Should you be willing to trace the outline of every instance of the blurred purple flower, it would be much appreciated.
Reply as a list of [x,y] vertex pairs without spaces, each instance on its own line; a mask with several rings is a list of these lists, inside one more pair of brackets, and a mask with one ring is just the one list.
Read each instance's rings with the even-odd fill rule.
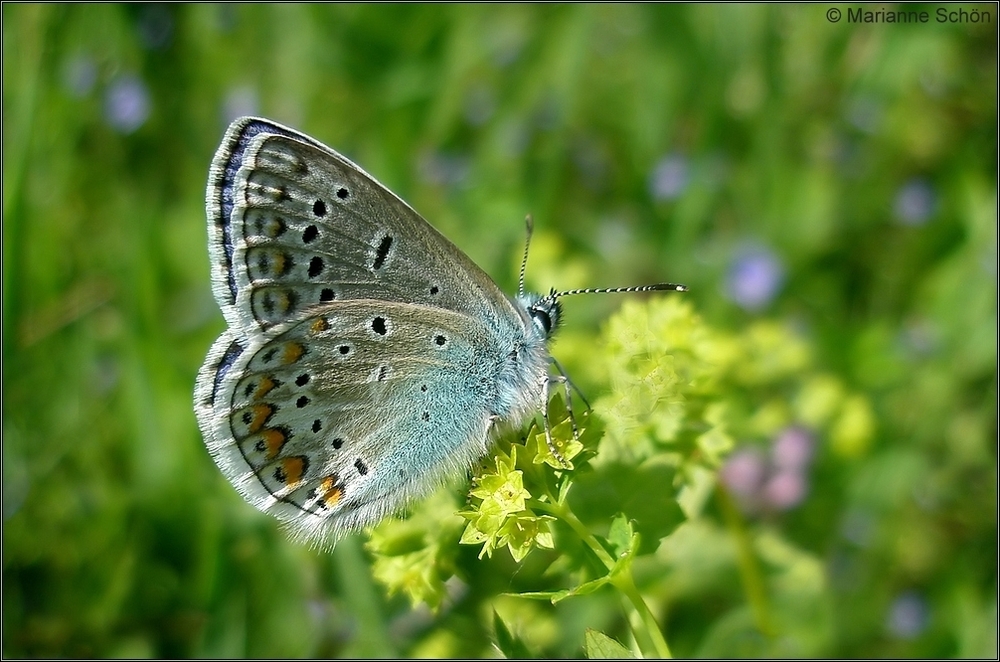
[[814,440],[809,431],[801,427],[789,427],[782,431],[775,440],[771,450],[772,462],[779,470],[796,471],[804,470],[812,459]]
[[584,138],[574,144],[571,152],[573,160],[584,182],[591,190],[600,191],[605,188],[608,180],[609,160],[606,151],[600,143],[592,139]]
[[753,311],[760,310],[771,302],[783,282],[784,270],[776,255],[771,251],[762,247],[750,247],[738,252],[729,270],[726,286],[728,296],[733,301],[746,310]]
[[652,196],[658,201],[674,199],[682,193],[689,183],[689,167],[688,160],[680,155],[672,154],[664,157],[656,165],[650,177],[650,188]]
[[863,96],[855,99],[851,102],[847,110],[847,117],[850,123],[861,131],[871,134],[875,133],[881,121],[883,113],[881,104],[871,97]]
[[892,636],[902,639],[913,639],[923,632],[929,619],[929,610],[925,600],[914,592],[906,592],[895,599],[889,609],[886,624],[886,628]]
[[434,185],[453,187],[463,184],[467,180],[471,168],[469,157],[439,153],[426,153],[421,156],[418,164],[419,172],[423,180]]
[[736,452],[729,456],[720,472],[721,480],[734,496],[744,505],[751,505],[755,499],[764,478],[766,468],[764,460],[756,450],[751,448],[747,448]]
[[465,117],[467,122],[473,126],[480,126],[484,124],[493,116],[496,106],[496,99],[493,90],[488,87],[480,85],[471,89],[467,95],[465,105]]
[[803,476],[798,470],[781,470],[769,478],[763,490],[763,497],[766,504],[771,508],[777,510],[787,510],[799,504],[806,494],[806,484]]
[[536,128],[541,132],[546,132],[554,130],[560,125],[565,112],[563,105],[555,95],[550,93],[544,96],[537,104],[533,113],[533,122]]
[[915,179],[908,182],[897,193],[894,206],[894,212],[897,220],[904,225],[917,226],[924,224],[934,213],[936,206],[936,196],[930,185],[924,180]]
[[150,103],[149,94],[145,85],[138,77],[127,75],[115,81],[107,90],[105,109],[107,122],[116,130],[126,134],[131,133],[143,125],[148,117],[150,109]]
[[914,356],[926,356],[934,352],[941,345],[941,333],[933,321],[929,319],[915,318],[907,321],[900,333],[900,343],[906,352]]
[[840,532],[843,537],[854,544],[860,547],[866,547],[870,544],[876,527],[876,523],[874,519],[868,512],[860,510],[849,510],[844,517],[840,525]]
[[92,90],[97,78],[97,67],[92,58],[81,55],[77,55],[68,60],[64,65],[63,76],[64,84],[71,94],[76,97],[83,97]]

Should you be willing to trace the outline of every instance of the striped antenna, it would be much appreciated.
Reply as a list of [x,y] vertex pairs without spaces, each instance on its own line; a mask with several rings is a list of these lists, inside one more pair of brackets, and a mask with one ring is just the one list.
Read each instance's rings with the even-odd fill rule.
[[529,214],[525,218],[526,226],[526,236],[524,252],[520,271],[518,295],[521,296],[524,294],[524,288],[525,274],[530,242],[533,231],[533,217]]
[[674,291],[683,292],[688,291],[688,287],[682,284],[666,283],[658,283],[649,285],[628,287],[610,288],[587,288],[571,290],[559,292],[552,292],[547,298],[556,299],[560,297],[588,293],[628,293],[654,291]]
[[[588,293],[631,293],[655,291],[674,291],[683,292],[688,291],[687,285],[668,283],[658,283],[649,285],[628,287],[610,288],[586,288],[557,292],[553,289],[550,294],[542,299],[554,302],[560,297]],[[534,224],[532,215],[528,214],[525,219],[526,229],[526,238],[522,262],[519,277],[518,296],[524,296],[524,287],[526,267]]]

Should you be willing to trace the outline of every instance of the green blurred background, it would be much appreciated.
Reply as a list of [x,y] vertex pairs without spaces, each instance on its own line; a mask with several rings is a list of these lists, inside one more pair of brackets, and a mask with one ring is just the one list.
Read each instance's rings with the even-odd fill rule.
[[[822,436],[808,439],[812,460],[793,487],[745,505],[745,526],[777,556],[792,554],[820,577],[810,603],[816,615],[792,648],[770,648],[732,625],[746,601],[723,528],[692,529],[643,576],[675,655],[995,656],[997,607],[997,478],[996,353],[997,17],[994,5],[962,5],[985,12],[989,22],[937,23],[932,4],[927,25],[861,24],[829,21],[826,6],[467,6],[3,5],[3,651],[4,656],[478,656],[491,654],[491,608],[517,624],[537,655],[580,656],[585,625],[621,634],[619,604],[600,593],[553,606],[500,596],[517,576],[520,591],[544,570],[532,556],[519,568],[504,552],[485,562],[465,548],[448,606],[437,614],[386,594],[372,578],[361,535],[326,555],[289,543],[273,521],[245,504],[217,470],[203,447],[191,406],[195,372],[224,323],[209,289],[204,203],[207,167],[229,120],[257,113],[300,129],[352,158],[410,203],[510,291],[516,282],[525,213],[537,221],[528,283],[539,289],[678,281],[692,287],[687,297],[708,326],[736,333],[758,319],[776,321],[804,338],[821,370],[861,397],[872,432],[865,442],[836,452]],[[587,361],[578,348],[622,302],[614,296],[566,301],[567,365]],[[739,497],[739,478],[760,470],[768,444],[743,439],[724,470]]]

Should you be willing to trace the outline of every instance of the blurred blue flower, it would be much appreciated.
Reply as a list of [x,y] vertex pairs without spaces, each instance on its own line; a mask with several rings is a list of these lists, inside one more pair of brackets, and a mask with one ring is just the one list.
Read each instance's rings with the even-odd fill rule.
[[229,123],[239,117],[258,114],[259,110],[259,100],[257,92],[253,87],[247,86],[241,86],[230,89],[227,93],[223,103],[222,113],[224,125],[228,126]]
[[658,201],[674,199],[682,193],[689,183],[689,167],[688,160],[680,155],[672,154],[666,156],[659,161],[651,174],[649,183],[652,196]]
[[908,182],[897,193],[894,206],[895,217],[902,225],[917,226],[924,224],[934,213],[936,206],[936,196],[931,186],[924,180],[915,179]]
[[105,109],[107,122],[116,130],[126,134],[131,133],[143,125],[148,117],[150,109],[150,101],[149,94],[145,85],[137,76],[127,75],[115,81],[107,90]]
[[730,299],[746,310],[753,311],[762,309],[772,301],[783,282],[784,270],[776,255],[771,251],[762,247],[751,247],[740,250],[735,257],[727,277],[726,292]]
[[886,623],[886,627],[891,636],[902,639],[913,639],[924,631],[929,619],[929,609],[925,600],[914,592],[906,592],[895,599],[890,606]]
[[63,71],[63,78],[64,84],[70,93],[76,97],[82,97],[86,95],[92,90],[97,78],[97,67],[93,59],[87,56],[77,55],[66,61]]

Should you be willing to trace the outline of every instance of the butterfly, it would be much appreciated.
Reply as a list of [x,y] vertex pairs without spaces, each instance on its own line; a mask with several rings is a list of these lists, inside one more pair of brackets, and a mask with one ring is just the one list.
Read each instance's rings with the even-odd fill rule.
[[355,164],[315,139],[264,118],[245,117],[231,123],[211,164],[206,197],[212,289],[228,327],[212,346],[197,377],[194,409],[208,450],[221,471],[251,505],[278,518],[295,538],[324,545],[399,511],[449,477],[463,473],[489,451],[491,434],[501,423],[516,427],[547,409],[550,386],[566,378],[551,374],[547,343],[562,317],[559,297],[582,292],[684,290],[684,286],[666,283],[635,288],[553,291],[544,296],[524,293],[522,265],[520,293],[510,298],[476,264],[403,201]]

